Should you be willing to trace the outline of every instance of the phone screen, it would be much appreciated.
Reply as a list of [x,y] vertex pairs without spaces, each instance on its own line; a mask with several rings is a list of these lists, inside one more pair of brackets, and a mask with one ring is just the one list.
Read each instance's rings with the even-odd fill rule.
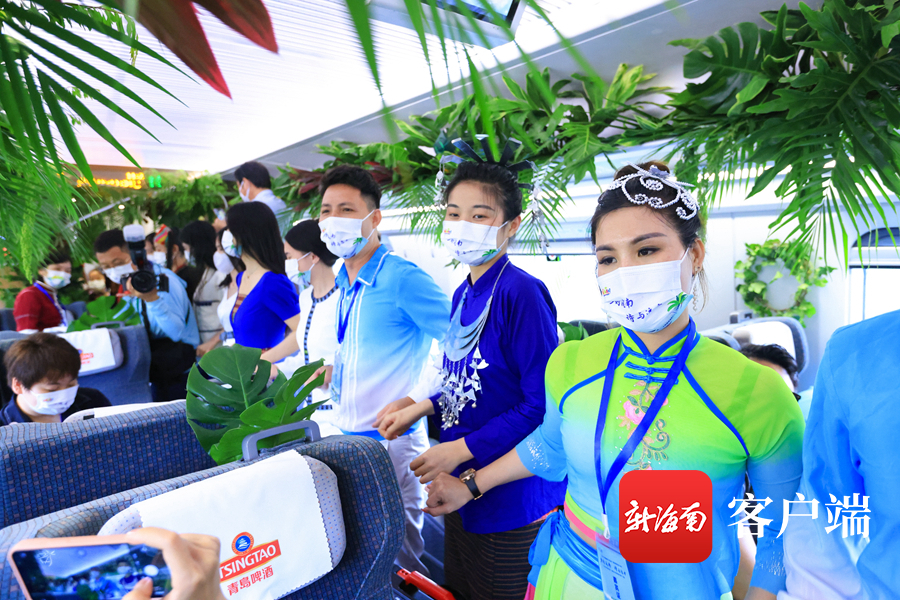
[[142,545],[117,544],[107,545],[50,548],[14,552],[13,558],[32,599],[37,600],[115,600],[124,597],[142,578],[151,577],[154,585],[152,597],[161,597],[171,590],[171,577],[160,550]]

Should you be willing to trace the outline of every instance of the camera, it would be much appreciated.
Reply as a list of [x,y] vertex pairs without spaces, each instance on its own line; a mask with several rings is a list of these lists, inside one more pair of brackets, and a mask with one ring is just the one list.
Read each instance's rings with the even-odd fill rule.
[[129,251],[131,259],[137,270],[136,272],[123,278],[120,284],[124,285],[129,278],[135,291],[141,293],[147,293],[158,287],[162,291],[166,291],[167,281],[165,274],[157,277],[152,264],[146,255],[144,229],[139,225],[129,225],[124,227],[123,232]]

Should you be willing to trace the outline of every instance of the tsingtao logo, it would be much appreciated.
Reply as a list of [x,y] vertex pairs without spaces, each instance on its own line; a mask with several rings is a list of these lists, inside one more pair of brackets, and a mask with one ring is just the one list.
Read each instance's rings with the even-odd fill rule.
[[237,555],[242,555],[247,553],[253,548],[254,540],[253,536],[249,532],[244,532],[237,535],[233,541],[232,546],[233,552]]
[[619,488],[619,547],[621,554],[627,561],[637,563],[697,563],[706,560],[712,552],[712,484],[708,475],[698,470],[676,470],[664,471],[640,470],[626,473],[621,480]]
[[[220,578],[223,582],[243,575],[257,569],[282,554],[278,540],[259,544],[255,544],[254,538],[249,532],[242,532],[235,537],[232,543],[232,547],[235,557],[220,563]],[[262,578],[261,573],[258,577],[254,574],[249,577],[247,585],[242,585],[234,591],[250,586],[255,580],[259,582]],[[272,571],[267,569],[270,574],[265,577],[270,576]]]

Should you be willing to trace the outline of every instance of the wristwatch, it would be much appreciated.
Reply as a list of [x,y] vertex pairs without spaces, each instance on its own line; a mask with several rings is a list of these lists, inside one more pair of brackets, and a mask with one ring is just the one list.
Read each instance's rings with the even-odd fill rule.
[[471,468],[464,472],[460,476],[460,480],[465,483],[475,499],[479,499],[482,495],[475,482],[475,477],[476,471]]

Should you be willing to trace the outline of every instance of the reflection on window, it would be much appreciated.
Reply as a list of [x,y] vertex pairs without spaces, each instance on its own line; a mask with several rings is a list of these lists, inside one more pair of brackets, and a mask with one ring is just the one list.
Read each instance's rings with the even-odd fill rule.
[[849,273],[849,323],[854,323],[900,309],[900,249],[894,246],[894,239],[900,244],[900,229],[892,227],[892,230],[882,229],[874,230],[862,236],[858,248],[855,243],[851,256],[851,263]]

